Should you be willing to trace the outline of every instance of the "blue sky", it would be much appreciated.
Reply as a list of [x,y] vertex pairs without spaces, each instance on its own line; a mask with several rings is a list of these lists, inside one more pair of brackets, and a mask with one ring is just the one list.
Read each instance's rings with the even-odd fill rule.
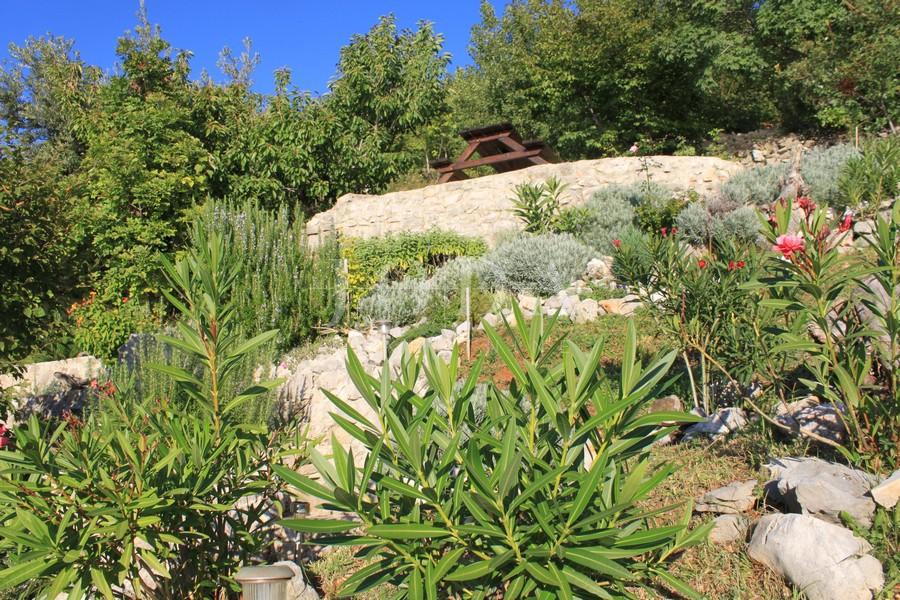
[[[294,83],[303,89],[316,92],[325,92],[328,81],[334,73],[339,50],[353,34],[366,32],[382,14],[395,13],[400,27],[412,27],[421,19],[434,22],[436,30],[445,35],[445,50],[452,54],[454,66],[471,62],[466,50],[471,26],[480,20],[478,0],[431,1],[397,0],[146,0],[150,20],[162,26],[163,37],[175,47],[193,51],[192,69],[196,77],[204,67],[219,81],[222,77],[215,65],[221,47],[228,45],[239,55],[244,37],[251,37],[262,61],[254,76],[254,87],[263,93],[273,90],[273,72],[284,65],[292,69]],[[110,70],[115,63],[115,39],[135,25],[138,0],[2,0],[3,17],[0,21],[0,58],[8,58],[9,42],[22,43],[31,35],[39,36],[48,32],[74,39],[83,59]],[[504,0],[491,0],[495,6],[501,6]]]

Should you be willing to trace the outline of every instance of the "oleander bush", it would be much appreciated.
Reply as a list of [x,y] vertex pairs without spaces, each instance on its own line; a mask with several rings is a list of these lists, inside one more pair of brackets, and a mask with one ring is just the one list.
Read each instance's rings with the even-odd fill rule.
[[621,238],[615,241],[613,256],[612,273],[619,282],[631,285],[644,285],[649,281],[652,267],[652,257],[649,246],[651,236],[635,228],[625,232]]
[[539,235],[524,235],[507,241],[494,248],[483,257],[481,276],[484,285],[492,289],[516,292],[525,292],[540,296],[549,296],[564,288],[581,275],[588,261],[593,257],[594,253],[590,248],[573,237],[565,234],[543,234]]
[[840,144],[826,148],[818,147],[813,149],[802,157],[800,168],[800,172],[809,189],[809,195],[817,201],[835,207],[842,205],[844,197],[839,185],[842,174],[848,162],[861,154],[850,144]]
[[514,187],[513,212],[524,224],[524,230],[529,233],[546,233],[554,231],[560,216],[561,195],[566,186],[558,178],[552,177],[540,184],[525,182],[521,183]]
[[15,430],[15,448],[0,448],[0,592],[15,591],[25,597],[56,598],[60,593],[70,598],[239,598],[239,587],[233,578],[238,568],[265,549],[266,529],[264,514],[285,484],[271,470],[302,445],[302,434],[294,423],[275,430],[238,421],[239,408],[278,383],[265,381],[233,393],[227,391],[239,365],[257,347],[276,336],[272,330],[247,340],[242,336],[234,303],[239,267],[223,238],[212,233],[207,244],[198,246],[166,271],[173,292],[166,295],[179,313],[178,338],[159,338],[202,366],[196,373],[169,362],[155,367],[174,382],[175,396],[139,394],[135,389],[102,382],[83,420],[69,414],[61,423],[40,422],[35,416]]
[[343,316],[343,284],[340,274],[340,259],[336,238],[324,234],[316,248],[311,247],[307,240],[302,206],[298,205],[291,209],[284,205],[277,209],[269,210],[252,201],[237,204],[209,201],[196,216],[199,227],[193,231],[218,232],[225,239],[227,244],[243,257],[244,265],[235,287],[242,292],[234,298],[237,323],[246,332],[274,329],[280,331],[276,341],[277,349],[284,350],[294,347],[315,335],[317,327],[337,324]]
[[401,233],[380,238],[364,239],[344,239],[341,243],[341,256],[347,260],[347,281],[351,305],[355,307],[381,280],[396,281],[408,275],[428,277],[451,259],[463,256],[479,256],[485,253],[486,245],[481,239],[469,237],[446,231],[433,230],[425,233]]
[[864,144],[861,156],[854,157],[847,162],[839,183],[840,190],[843,195],[844,203],[837,206],[846,206],[872,216],[883,202],[896,199],[900,191],[900,139],[896,134],[885,138],[871,140]]
[[[480,359],[458,385],[459,361],[457,350],[446,363],[429,349],[415,357],[405,356],[396,379],[386,368],[378,378],[367,375],[352,349],[348,349],[348,371],[375,418],[366,418],[342,398],[328,394],[340,414],[339,426],[367,451],[367,458],[358,463],[350,449],[332,437],[332,459],[310,451],[319,476],[316,480],[276,465],[275,471],[298,490],[320,500],[323,508],[354,514],[358,519],[288,519],[282,525],[313,535],[317,544],[358,546],[356,557],[369,563],[344,580],[338,594],[351,597],[386,583],[395,587],[400,598],[521,598],[630,597],[636,587],[658,596],[660,584],[692,599],[701,597],[666,569],[675,554],[704,540],[712,524],[690,530],[691,503],[685,503],[684,517],[673,525],[657,526],[653,518],[675,507],[648,508],[640,503],[676,469],[674,465],[655,465],[648,454],[653,443],[674,429],[662,423],[698,421],[698,417],[682,413],[644,413],[649,401],[659,393],[675,356],[672,352],[643,365],[636,357],[636,331],[629,322],[622,361],[620,386],[607,386],[601,365],[602,342],[584,351],[571,342],[562,343],[562,361],[552,366],[547,359],[553,348],[555,317],[545,321],[539,311],[527,326],[518,305],[514,305],[517,327],[509,344],[489,324],[484,327],[492,346],[514,377],[508,389],[479,389]],[[415,384],[422,372],[428,385]]]
[[769,204],[777,198],[781,190],[781,182],[791,168],[786,162],[757,168],[744,170],[736,173],[721,185],[720,193],[723,198],[735,206],[750,205],[764,206]]

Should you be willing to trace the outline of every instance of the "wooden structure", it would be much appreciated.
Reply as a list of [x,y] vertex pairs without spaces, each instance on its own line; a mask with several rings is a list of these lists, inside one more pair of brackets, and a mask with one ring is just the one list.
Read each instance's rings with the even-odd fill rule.
[[[499,172],[506,172],[541,164],[546,164],[558,161],[554,152],[543,142],[538,140],[522,141],[510,123],[502,123],[489,126],[460,131],[459,134],[468,144],[466,148],[454,161],[443,159],[431,161],[430,166],[440,173],[438,183],[468,179],[465,169],[489,165]],[[479,158],[472,158],[477,154]]]

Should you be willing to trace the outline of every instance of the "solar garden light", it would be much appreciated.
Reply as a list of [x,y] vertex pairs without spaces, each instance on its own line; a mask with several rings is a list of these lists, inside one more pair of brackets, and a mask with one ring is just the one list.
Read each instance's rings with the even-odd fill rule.
[[378,328],[383,337],[384,359],[384,364],[387,365],[389,360],[388,349],[391,327],[392,329],[392,324],[390,320],[379,320],[374,323]]
[[286,600],[288,583],[294,576],[293,571],[286,566],[273,565],[275,566],[250,566],[241,568],[235,577],[236,581],[242,586],[242,594],[243,600]]

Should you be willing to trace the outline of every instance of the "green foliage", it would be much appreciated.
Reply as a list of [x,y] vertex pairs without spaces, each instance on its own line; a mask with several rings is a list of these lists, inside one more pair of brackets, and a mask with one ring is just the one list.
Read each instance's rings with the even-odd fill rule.
[[558,219],[553,229],[553,233],[559,233],[568,234],[580,238],[585,232],[590,224],[592,216],[590,210],[584,206],[568,206],[560,211]]
[[732,176],[720,186],[720,194],[724,200],[735,206],[750,205],[764,206],[774,201],[780,193],[782,180],[788,173],[790,166],[786,163],[779,163],[762,167],[740,171]]
[[160,310],[154,310],[148,305],[137,300],[125,297],[111,303],[106,303],[100,300],[93,293],[83,300],[70,306],[70,316],[74,323],[73,337],[74,347],[77,352],[85,352],[102,359],[116,359],[119,346],[126,342],[131,334],[156,330],[161,324]]
[[895,2],[879,0],[861,0],[849,3],[838,0],[815,2],[804,0],[768,0],[760,4],[755,18],[758,42],[773,70],[772,86],[785,122],[790,126],[817,124],[828,127],[849,128],[858,125],[873,131],[892,128],[900,111],[900,89],[896,65],[900,50],[900,6]]
[[634,186],[628,186],[610,185],[603,188],[592,195],[585,205],[589,218],[580,233],[577,237],[600,253],[605,255],[612,254],[612,241],[623,237],[629,229],[633,228],[635,219],[634,205],[640,201],[639,189]]
[[452,258],[464,256],[481,256],[487,248],[482,240],[439,230],[433,230],[425,233],[402,233],[381,238],[361,239],[350,238],[341,241],[341,256],[347,260],[347,280],[351,305],[355,306],[361,298],[370,292],[378,282],[385,280],[398,280],[409,272],[429,275]]
[[513,209],[514,214],[525,224],[524,230],[529,233],[549,233],[555,230],[560,217],[560,197],[566,186],[554,176],[539,185],[527,182],[520,183],[514,188]]
[[139,397],[133,388],[121,389],[105,385],[83,422],[73,417],[59,424],[41,424],[35,417],[16,431],[16,449],[0,451],[0,557],[0,591],[28,582],[36,596],[124,597],[128,587],[140,598],[237,597],[236,568],[260,551],[264,541],[261,517],[276,493],[284,487],[271,470],[286,455],[284,444],[297,434],[293,428],[269,432],[265,426],[242,425],[234,420],[238,408],[274,385],[262,382],[234,395],[223,393],[245,356],[274,335],[271,331],[246,341],[239,336],[230,299],[239,268],[219,237],[213,234],[207,245],[166,268],[176,295],[167,294],[184,319],[177,325],[181,336],[164,341],[196,358],[203,369],[194,373],[170,364],[156,367],[173,380],[180,402],[164,397]]
[[839,188],[839,181],[848,162],[861,154],[850,144],[840,144],[826,148],[816,147],[801,158],[800,172],[809,189],[809,196],[820,202],[836,208],[841,208],[844,204],[844,195]]
[[[851,159],[847,162],[840,179],[839,185],[845,205],[867,214],[873,214],[883,202],[895,199],[900,193],[900,142],[895,135],[887,138],[871,140],[864,145],[862,155]],[[837,203],[838,208],[843,205]]]
[[277,347],[282,350],[292,348],[315,335],[315,328],[337,323],[342,316],[343,284],[340,279],[340,259],[338,246],[335,237],[323,234],[317,247],[311,248],[307,240],[304,216],[299,205],[291,209],[284,205],[274,211],[261,208],[255,201],[238,204],[208,202],[197,216],[197,231],[220,233],[228,246],[241,255],[244,266],[235,287],[242,291],[236,298],[236,319],[240,327],[247,332],[278,328]]
[[636,285],[637,284],[646,285],[650,280],[652,265],[652,258],[649,247],[650,236],[634,228],[625,231],[619,241],[619,245],[613,252],[612,272],[618,281]]
[[500,244],[484,256],[481,277],[485,285],[491,289],[518,292],[525,292],[544,297],[549,296],[566,287],[583,273],[587,263],[594,255],[592,250],[571,236],[563,234],[545,234],[541,235],[523,235]]
[[663,195],[659,193],[650,193],[635,209],[638,224],[643,231],[650,233],[660,232],[663,228],[671,229],[679,212],[685,207],[686,202],[683,198],[671,194]]
[[[490,325],[485,326],[492,345],[514,377],[508,391],[488,386],[484,413],[477,410],[480,361],[458,386],[459,358],[455,351],[447,364],[427,348],[426,359],[406,357],[395,380],[386,368],[379,379],[366,374],[352,350],[348,350],[349,373],[376,418],[368,420],[342,399],[330,396],[341,415],[340,426],[369,452],[364,464],[357,465],[350,450],[332,438],[332,461],[311,450],[320,477],[317,481],[278,466],[275,471],[294,487],[321,500],[324,507],[352,513],[362,521],[299,519],[281,521],[285,526],[312,534],[324,534],[316,543],[362,546],[355,556],[373,561],[344,581],[339,593],[346,596],[362,593],[386,582],[399,587],[401,594],[413,598],[440,598],[461,596],[518,598],[631,597],[629,586],[649,589],[655,581],[696,599],[700,596],[666,570],[666,563],[674,554],[705,539],[709,526],[689,531],[690,505],[681,521],[672,526],[654,527],[652,517],[672,508],[645,509],[639,503],[675,469],[653,467],[648,454],[651,445],[672,429],[663,422],[692,422],[699,418],[681,413],[644,414],[644,408],[660,386],[675,356],[671,353],[644,366],[636,358],[636,336],[633,324],[628,328],[619,389],[606,386],[599,364],[603,343],[599,342],[588,352],[571,343],[564,344],[561,363],[554,367],[546,362],[556,318],[545,321],[539,312],[528,327],[518,306],[514,306],[518,328],[511,346]],[[428,383],[422,390],[415,383],[422,370]]]

